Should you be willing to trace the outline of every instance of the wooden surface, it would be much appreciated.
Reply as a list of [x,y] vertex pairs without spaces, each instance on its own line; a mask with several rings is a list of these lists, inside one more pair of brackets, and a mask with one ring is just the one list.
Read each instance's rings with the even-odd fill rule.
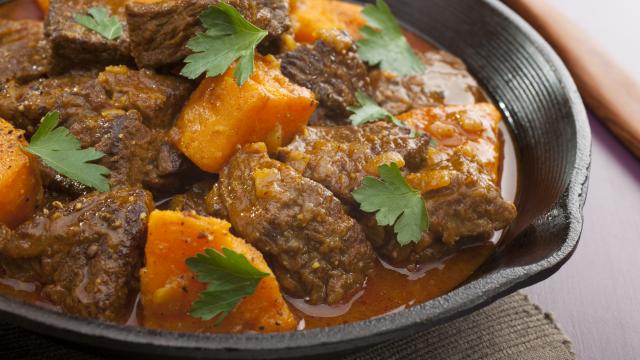
[[[589,194],[585,210],[585,224],[580,244],[575,254],[568,264],[547,281],[525,290],[532,300],[554,315],[562,328],[572,340],[579,359],[591,360],[610,359],[615,360],[640,359],[640,163],[593,115],[590,120],[593,133],[593,159]],[[605,6],[601,0],[555,0],[555,6],[585,29],[621,64],[637,64],[627,68],[633,78],[640,80],[640,43],[629,34],[640,35],[640,24],[637,20],[637,15],[640,11],[640,2],[627,0],[608,0]],[[640,121],[640,113],[635,117]],[[621,45],[621,38],[626,39]]]
[[568,16],[559,11],[555,11],[553,4],[545,0],[504,0],[508,4],[535,27],[551,44],[561,56],[571,71],[585,101],[593,112],[607,125],[636,156],[640,159],[640,89],[640,85],[598,44],[585,32],[575,26]]

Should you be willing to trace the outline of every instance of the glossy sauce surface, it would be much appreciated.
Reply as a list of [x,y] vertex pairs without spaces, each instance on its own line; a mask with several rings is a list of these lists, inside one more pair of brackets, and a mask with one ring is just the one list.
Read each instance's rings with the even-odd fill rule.
[[[350,308],[332,309],[325,306],[299,306],[300,302],[290,302],[296,312],[303,320],[299,325],[299,329],[307,329],[331,326],[367,319],[402,310],[406,308],[426,302],[452,290],[470,276],[493,253],[495,246],[491,241],[478,245],[466,248],[439,262],[423,265],[423,269],[415,273],[409,273],[403,270],[393,268],[381,262],[377,264],[375,269],[368,279],[365,289],[357,295]],[[342,310],[343,314],[337,316],[337,310]]]
[[[298,330],[332,326],[381,316],[423,303],[438,297],[456,288],[472,275],[493,253],[502,232],[498,232],[492,239],[466,247],[435,263],[425,264],[417,271],[412,273],[402,269],[396,269],[385,263],[378,261],[364,288],[347,304],[336,307],[307,305],[303,300],[286,298],[292,309],[300,319]],[[516,198],[517,168],[516,156],[510,136],[504,124],[501,124],[502,162],[499,173],[503,196],[507,200],[512,201]],[[0,278],[0,293],[10,297],[37,304],[55,310],[60,310],[40,297],[38,284],[26,283],[11,279]],[[9,7],[0,7],[0,17],[27,18],[40,18],[31,1],[19,0]],[[122,321],[128,325],[142,326],[140,301],[137,299],[132,305],[131,315]],[[412,33],[406,32],[408,40],[416,50],[424,52],[435,48]],[[20,7],[15,4],[22,4],[29,8]]]

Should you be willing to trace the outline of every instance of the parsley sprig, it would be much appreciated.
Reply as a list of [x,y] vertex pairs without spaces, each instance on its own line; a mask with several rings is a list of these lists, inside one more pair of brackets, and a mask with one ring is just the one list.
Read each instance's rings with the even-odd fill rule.
[[382,120],[388,120],[397,126],[411,131],[411,136],[420,136],[425,134],[408,126],[386,110],[378,105],[374,100],[369,97],[362,91],[356,91],[356,97],[360,106],[358,107],[348,107],[348,110],[353,113],[350,117],[353,126],[359,126],[371,122]]
[[225,72],[234,61],[238,60],[234,73],[236,84],[241,85],[250,77],[253,72],[255,47],[267,36],[268,32],[255,26],[245,19],[234,7],[222,2],[205,11],[199,18],[207,31],[199,33],[187,43],[187,47],[194,52],[185,59],[186,66],[182,69],[181,74],[187,78],[194,79],[205,73],[210,77],[219,75]]
[[190,315],[204,320],[210,320],[217,316],[216,324],[220,324],[224,319],[244,298],[253,294],[256,290],[261,279],[270,275],[257,269],[249,262],[245,256],[227,248],[222,248],[222,253],[212,249],[207,249],[202,253],[186,260],[186,264],[196,275],[197,280],[208,285],[206,290],[201,293],[199,299],[192,304]]
[[353,126],[359,126],[367,123],[385,119],[390,121],[399,126],[404,127],[405,125],[396,118],[396,117],[380,106],[372,99],[363,92],[359,90],[356,93],[356,98],[360,106],[359,107],[355,106],[348,107],[348,110],[353,113],[350,117]]
[[59,121],[59,113],[54,111],[47,114],[43,117],[41,124],[36,132],[32,137],[29,145],[24,150],[38,157],[47,165],[67,177],[102,192],[110,190],[108,180],[103,176],[110,173],[106,167],[90,163],[103,157],[103,153],[93,148],[82,149],[79,141],[64,127],[58,127]]
[[362,59],[370,65],[374,66],[379,65],[381,69],[398,73],[403,76],[417,74],[424,71],[425,66],[417,56],[404,36],[399,24],[391,12],[387,4],[382,0],[377,0],[376,5],[369,4],[361,11],[367,21],[367,25],[361,28],[360,32],[364,38],[357,41],[358,49],[358,53]]
[[393,225],[397,237],[397,241],[402,247],[412,242],[416,243],[420,241],[423,232],[429,228],[429,221],[425,203],[419,191],[414,189],[409,186],[395,163],[387,165],[382,165],[378,167],[380,179],[368,176],[363,179],[361,186],[352,192],[353,197],[360,205],[361,210],[371,213],[376,213],[376,221],[380,226]]
[[93,7],[88,10],[89,15],[75,14],[74,19],[77,23],[98,33],[110,41],[118,38],[123,35],[123,27],[122,25],[115,16],[109,16],[109,10],[104,7]]

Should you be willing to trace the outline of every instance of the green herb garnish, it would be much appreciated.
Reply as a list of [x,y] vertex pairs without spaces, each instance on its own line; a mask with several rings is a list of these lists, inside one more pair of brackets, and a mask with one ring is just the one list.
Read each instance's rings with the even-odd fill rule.
[[109,10],[104,7],[93,7],[88,10],[89,17],[88,15],[82,15],[78,14],[74,15],[74,19],[77,23],[98,33],[109,40],[114,40],[123,35],[123,27],[122,25],[115,16],[109,16]]
[[411,131],[411,136],[415,137],[424,135],[424,133],[415,130],[411,128],[397,118],[386,110],[378,105],[374,100],[369,97],[362,91],[356,91],[356,97],[360,106],[358,107],[348,107],[349,111],[353,112],[349,119],[351,120],[353,126],[359,126],[370,122],[374,122],[380,120],[388,120],[397,126]]
[[234,61],[238,60],[234,73],[236,84],[241,85],[250,77],[253,72],[255,47],[267,36],[268,32],[256,27],[244,18],[234,7],[221,2],[205,11],[199,18],[207,31],[199,33],[187,43],[187,47],[194,52],[185,59],[186,66],[182,69],[181,74],[187,78],[194,79],[205,73],[210,77],[219,75],[225,72]]
[[257,269],[249,262],[245,256],[223,247],[222,253],[212,249],[207,249],[202,253],[186,260],[186,264],[196,275],[197,280],[207,284],[207,289],[201,293],[199,299],[192,304],[190,315],[204,320],[210,320],[217,316],[216,324],[220,324],[225,317],[237,306],[242,299],[253,294],[262,278],[271,275]]
[[369,97],[362,91],[357,91],[356,96],[360,106],[358,107],[348,107],[349,111],[353,112],[349,119],[351,120],[353,126],[359,126],[370,122],[374,122],[383,119],[387,119],[397,124],[401,122],[394,116],[386,110],[378,105],[374,100]]
[[404,36],[399,24],[391,12],[387,4],[382,0],[377,0],[376,5],[369,4],[361,11],[367,21],[367,25],[361,28],[360,31],[364,38],[357,41],[358,49],[358,53],[363,60],[372,66],[380,65],[381,70],[391,71],[403,76],[417,74],[424,71],[425,66],[417,56]]
[[27,152],[39,157],[44,163],[66,177],[102,192],[109,191],[109,182],[104,176],[109,174],[109,170],[104,166],[88,163],[102,158],[104,154],[94,148],[81,149],[80,143],[65,127],[57,127],[59,123],[59,113],[54,111],[47,114],[43,117],[41,124],[36,132],[32,137],[29,145],[24,148]]
[[412,242],[416,243],[420,241],[423,232],[429,228],[429,221],[425,203],[419,191],[414,189],[409,186],[395,163],[387,165],[382,165],[378,167],[380,178],[368,176],[363,179],[361,186],[352,192],[353,197],[360,205],[361,210],[371,213],[375,212],[378,225],[382,226],[393,225],[397,237],[397,241],[402,247]]

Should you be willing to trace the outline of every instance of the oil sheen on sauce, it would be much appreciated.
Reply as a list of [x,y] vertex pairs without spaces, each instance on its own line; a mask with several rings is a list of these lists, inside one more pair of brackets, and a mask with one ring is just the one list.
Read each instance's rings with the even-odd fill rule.
[[[286,298],[293,310],[302,319],[297,329],[310,329],[331,326],[368,319],[399,311],[428,301],[450,292],[466,280],[494,253],[496,245],[500,240],[503,231],[498,231],[490,240],[463,248],[444,259],[430,264],[424,264],[420,270],[414,273],[392,267],[382,261],[378,261],[363,290],[356,294],[350,302],[341,306],[331,307],[324,305],[311,306],[299,299]],[[500,126],[502,149],[502,159],[499,171],[502,194],[505,200],[515,201],[517,190],[517,165],[515,149],[509,130],[503,122]],[[412,33],[405,32],[408,40],[417,51],[426,51],[435,48]]]
[[[365,287],[348,303],[337,307],[307,305],[303,300],[287,298],[291,307],[301,320],[297,329],[307,329],[330,326],[367,319],[399,311],[426,302],[449,292],[464,282],[492,255],[502,232],[498,232],[491,240],[461,249],[448,257],[437,262],[423,265],[419,271],[412,273],[402,269],[397,269],[379,260]],[[500,128],[504,140],[501,183],[503,196],[506,200],[514,201],[516,197],[517,171],[516,153],[508,130],[503,123]],[[61,311],[58,307],[52,305],[39,296],[40,288],[38,284],[28,283],[0,277],[0,293],[10,297],[39,305],[54,310]],[[142,326],[140,302],[138,298],[133,302],[131,315],[121,322],[134,326]],[[424,51],[434,48],[412,33],[406,33],[408,40],[417,51]],[[35,16],[25,16],[20,12],[24,7],[15,7],[0,9],[1,17],[28,18]],[[23,5],[26,1],[16,1]]]
[[[499,231],[488,241],[463,248],[451,255],[437,262],[423,265],[420,271],[414,273],[391,267],[380,260],[367,281],[365,288],[352,299],[350,303],[338,307],[318,306],[311,306],[298,299],[287,299],[295,312],[303,319],[299,325],[299,329],[307,329],[331,326],[367,319],[399,311],[428,301],[450,292],[466,280],[494,253],[495,248],[501,237],[503,231]],[[503,196],[506,200],[514,201],[516,197],[517,183],[517,161],[512,139],[506,126],[502,124],[500,128],[504,139],[503,144],[501,187]]]

